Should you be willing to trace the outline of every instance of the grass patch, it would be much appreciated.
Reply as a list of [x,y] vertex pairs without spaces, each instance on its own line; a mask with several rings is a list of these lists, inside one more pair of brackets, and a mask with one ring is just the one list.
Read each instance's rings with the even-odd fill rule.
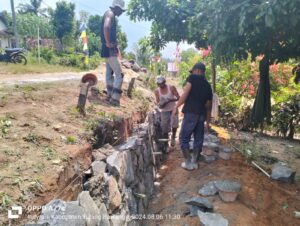
[[0,118],[0,132],[2,137],[5,138],[7,137],[9,132],[12,125],[12,123],[9,116],[7,116],[3,118]]
[[13,203],[10,197],[4,192],[0,191],[0,205],[1,209],[7,210],[11,205]]
[[43,156],[47,158],[47,160],[51,160],[55,157],[56,153],[56,152],[53,148],[46,146],[42,151]]
[[240,151],[246,158],[247,163],[252,163],[250,162],[255,161],[259,160],[259,159],[261,152],[261,147],[257,146],[255,142],[255,141],[253,142],[247,142],[238,144],[238,148]]
[[67,138],[67,142],[66,140],[67,144],[76,144],[77,142],[77,138],[73,136],[68,136]]
[[34,64],[30,65],[30,64],[25,65],[9,64],[4,63],[0,63],[0,65],[1,69],[0,74],[29,74],[33,73],[36,74],[45,73],[64,72],[76,72],[83,71],[78,68],[73,67],[69,67],[58,65],[52,65],[44,63],[38,64]]

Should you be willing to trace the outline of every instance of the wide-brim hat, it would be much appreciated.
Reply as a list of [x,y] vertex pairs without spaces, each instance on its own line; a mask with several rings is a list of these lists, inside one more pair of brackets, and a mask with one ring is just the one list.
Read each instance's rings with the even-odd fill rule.
[[112,8],[117,7],[119,7],[122,11],[126,11],[125,6],[125,2],[122,0],[114,0],[112,6],[111,5]]

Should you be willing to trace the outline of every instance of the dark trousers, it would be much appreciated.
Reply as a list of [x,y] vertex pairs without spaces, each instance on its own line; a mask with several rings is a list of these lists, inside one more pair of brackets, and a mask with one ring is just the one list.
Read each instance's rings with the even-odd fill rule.
[[201,151],[203,145],[204,135],[204,125],[205,117],[201,115],[190,113],[185,113],[184,116],[182,124],[179,138],[182,152],[183,151],[189,151],[190,148],[189,143],[191,139],[192,134],[194,138],[194,141],[193,146],[194,150],[197,150]]

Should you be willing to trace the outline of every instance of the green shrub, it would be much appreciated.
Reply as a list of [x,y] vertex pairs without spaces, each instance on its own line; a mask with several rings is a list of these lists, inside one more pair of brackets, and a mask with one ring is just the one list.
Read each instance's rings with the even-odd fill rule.
[[40,57],[41,57],[46,60],[46,62],[50,64],[52,61],[55,55],[52,49],[45,48],[41,48],[40,53]]

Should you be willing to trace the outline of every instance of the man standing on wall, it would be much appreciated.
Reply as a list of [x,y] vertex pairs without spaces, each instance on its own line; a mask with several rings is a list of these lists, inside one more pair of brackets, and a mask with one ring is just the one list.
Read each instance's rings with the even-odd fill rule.
[[[175,115],[179,107],[184,104],[182,112],[184,113],[184,117],[181,128],[180,135],[180,144],[181,148],[185,161],[181,165],[182,168],[189,170],[198,169],[198,162],[202,149],[204,137],[204,124],[206,120],[206,128],[208,132],[210,128],[210,124],[212,101],[212,90],[210,85],[207,81],[205,77],[205,71],[206,69],[204,63],[197,63],[192,67],[191,73],[186,82],[183,93],[180,98],[175,107],[172,114]],[[192,156],[191,157],[189,152],[190,148],[189,143],[193,134],[194,140]]]
[[[121,65],[118,58],[119,52],[117,41],[117,31],[116,16],[120,16],[125,10],[125,4],[123,0],[114,0],[112,5],[108,11],[104,14],[101,29],[101,43],[102,41],[101,57],[106,58],[106,84],[108,97],[107,101],[108,100],[112,106],[120,106],[120,100],[122,92],[123,75]],[[115,77],[112,75],[115,74]]]

